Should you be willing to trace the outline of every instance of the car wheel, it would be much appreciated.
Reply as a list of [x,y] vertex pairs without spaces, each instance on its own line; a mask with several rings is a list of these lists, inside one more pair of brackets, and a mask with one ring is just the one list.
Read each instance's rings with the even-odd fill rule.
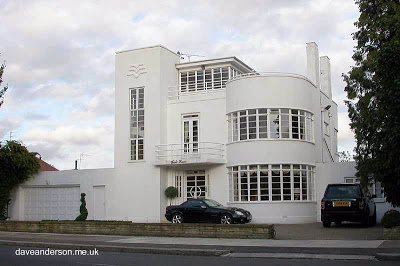
[[183,218],[181,214],[179,213],[175,213],[172,217],[172,223],[178,224],[183,223]]
[[327,228],[330,227],[331,223],[330,221],[323,221],[323,227]]
[[223,214],[220,219],[220,223],[223,224],[231,224],[233,221],[232,216],[229,214]]

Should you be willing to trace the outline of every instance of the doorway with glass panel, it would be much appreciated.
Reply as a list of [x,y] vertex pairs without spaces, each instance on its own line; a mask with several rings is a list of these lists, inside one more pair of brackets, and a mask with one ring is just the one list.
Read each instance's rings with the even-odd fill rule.
[[183,202],[188,199],[197,198],[206,198],[208,195],[208,178],[204,170],[187,170],[185,171],[178,171],[174,173],[174,178],[173,183],[177,190],[178,191],[177,196],[177,200],[179,204]]
[[186,197],[187,199],[194,198],[205,198],[207,194],[207,188],[205,171],[203,170],[200,170],[196,171],[186,171]]
[[185,115],[182,117],[183,125],[183,152],[182,157],[185,158],[190,158],[194,156],[196,157],[199,156],[199,118],[198,114],[192,114],[190,115]]

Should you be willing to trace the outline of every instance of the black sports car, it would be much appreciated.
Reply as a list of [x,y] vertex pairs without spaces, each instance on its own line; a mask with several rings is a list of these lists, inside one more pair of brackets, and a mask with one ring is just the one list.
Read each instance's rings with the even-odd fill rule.
[[252,219],[252,215],[247,211],[243,209],[231,207],[226,207],[215,201],[210,199],[190,199],[180,205],[167,207],[165,216],[167,220],[173,223],[191,223],[219,223],[223,224],[240,223],[249,223]]

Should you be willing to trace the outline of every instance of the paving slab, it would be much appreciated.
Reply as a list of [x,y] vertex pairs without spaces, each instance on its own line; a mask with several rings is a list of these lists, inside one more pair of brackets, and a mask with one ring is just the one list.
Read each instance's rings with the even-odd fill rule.
[[377,248],[385,241],[381,240],[275,240],[253,239],[227,239],[205,238],[191,238],[169,237],[131,237],[122,239],[109,241],[107,242],[124,243],[134,243],[136,244],[143,243],[179,245],[195,245],[218,246],[247,246],[270,247],[283,247],[306,248],[360,248],[358,249]]
[[308,223],[306,224],[275,224],[276,239],[287,240],[383,240],[383,228],[380,224],[375,226],[366,228],[356,223],[344,223],[340,225],[335,225],[333,222],[330,228],[324,228],[321,223]]

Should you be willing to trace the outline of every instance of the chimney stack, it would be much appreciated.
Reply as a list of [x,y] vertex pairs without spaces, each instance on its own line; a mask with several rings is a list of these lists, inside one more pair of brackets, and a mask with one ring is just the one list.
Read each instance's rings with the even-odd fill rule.
[[319,56],[318,47],[316,43],[314,42],[309,42],[311,43],[307,43],[306,51],[307,55],[307,75],[310,80],[316,85],[319,90],[320,86],[320,75]]
[[330,60],[328,56],[322,56],[320,59],[320,73],[321,71],[320,77],[321,89],[331,100],[332,98],[331,79],[331,71]]

